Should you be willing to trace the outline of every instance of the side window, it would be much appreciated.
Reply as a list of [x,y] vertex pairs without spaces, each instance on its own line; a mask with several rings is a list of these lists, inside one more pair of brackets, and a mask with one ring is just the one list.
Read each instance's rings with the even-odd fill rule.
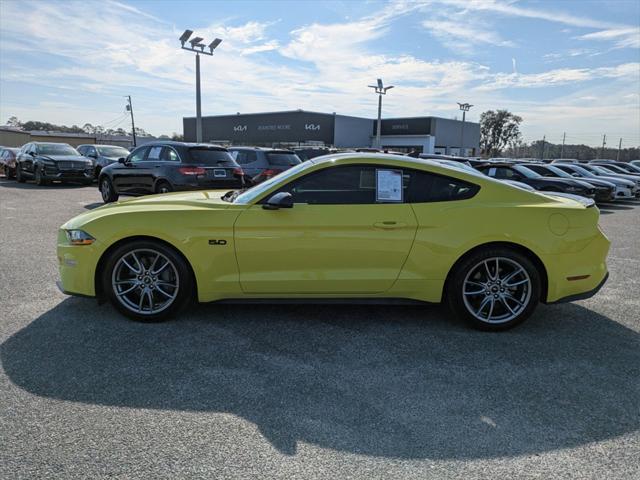
[[160,146],[151,146],[148,154],[146,160],[151,161],[159,161],[161,158],[161,153],[164,147]]
[[510,179],[514,176],[512,170],[508,168],[503,167],[499,167],[495,169],[495,178],[502,179]]
[[255,162],[257,158],[256,152],[248,151],[236,151],[235,159],[239,165],[244,165],[249,164]]
[[175,162],[179,162],[180,160],[179,156],[173,148],[164,146],[161,155],[161,160],[166,161]]
[[76,148],[78,152],[79,153],[84,156],[85,155],[86,155],[85,151],[86,147],[84,146],[80,146]]
[[84,155],[88,156],[91,155],[97,156],[97,154],[95,148],[91,146],[86,146],[85,149]]
[[130,154],[130,155],[128,159],[130,163],[136,163],[141,161],[144,160],[146,154],[149,149],[149,147],[140,147],[136,149]]
[[408,198],[408,203],[420,203],[463,200],[473,197],[479,190],[478,186],[465,181],[449,177],[416,170],[405,170],[409,177]]
[[376,178],[375,173],[376,167],[370,166],[350,165],[352,166],[330,167],[311,173],[299,179],[293,181],[279,191],[286,191],[292,194],[294,203],[304,203],[320,205],[345,204],[371,204],[376,203]]

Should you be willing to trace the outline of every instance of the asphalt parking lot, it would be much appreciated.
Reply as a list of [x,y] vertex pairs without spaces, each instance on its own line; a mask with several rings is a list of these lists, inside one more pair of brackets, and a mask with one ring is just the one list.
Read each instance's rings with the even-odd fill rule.
[[530,320],[514,330],[496,335],[474,331],[447,318],[446,311],[440,307],[202,305],[172,322],[148,326],[127,321],[108,305],[98,306],[94,300],[65,297],[56,288],[57,271],[55,245],[58,226],[76,214],[102,204],[96,187],[22,185],[0,178],[0,363],[0,478],[186,478],[434,478],[640,478],[640,202],[622,202],[602,208],[601,227],[613,242],[609,260],[611,278],[597,297],[572,304],[541,306]]

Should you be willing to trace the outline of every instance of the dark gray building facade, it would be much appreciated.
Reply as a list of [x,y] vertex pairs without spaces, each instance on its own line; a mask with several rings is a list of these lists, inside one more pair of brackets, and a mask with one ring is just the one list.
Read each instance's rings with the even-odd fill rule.
[[[370,147],[375,144],[377,125],[376,120],[359,117],[296,110],[278,112],[213,116],[207,116],[202,118],[203,141],[212,143],[238,145],[269,146],[321,145],[347,148]],[[405,151],[416,150],[427,153],[440,153],[474,155],[478,154],[480,134],[479,124],[465,121],[463,137],[461,121],[432,117],[412,117],[383,119],[381,129],[381,141],[384,148]],[[183,121],[185,141],[195,141],[195,117],[185,117]],[[464,150],[460,149],[464,140]]]

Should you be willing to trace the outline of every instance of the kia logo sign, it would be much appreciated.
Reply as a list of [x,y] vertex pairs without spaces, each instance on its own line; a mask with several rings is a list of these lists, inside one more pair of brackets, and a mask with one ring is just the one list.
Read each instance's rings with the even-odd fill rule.
[[305,124],[305,130],[312,130],[317,131],[315,130],[320,130],[320,125],[318,124]]
[[247,125],[237,125],[233,127],[234,132],[242,132],[247,131]]

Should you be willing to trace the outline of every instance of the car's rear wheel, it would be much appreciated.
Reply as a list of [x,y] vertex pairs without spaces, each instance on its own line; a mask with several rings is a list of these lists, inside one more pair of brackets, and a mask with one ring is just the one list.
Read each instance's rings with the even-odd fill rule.
[[26,182],[26,178],[24,176],[22,172],[21,166],[18,164],[16,167],[16,178],[17,182],[21,183],[25,183]]
[[155,188],[155,192],[159,194],[162,193],[168,193],[173,191],[173,188],[169,182],[162,180],[157,183]]
[[101,194],[104,203],[109,203],[117,201],[119,197],[118,193],[116,192],[110,179],[106,176],[100,179],[99,187]]
[[107,260],[102,275],[103,288],[113,305],[122,313],[133,320],[145,322],[157,322],[165,320],[177,312],[187,304],[192,297],[193,287],[192,277],[184,259],[171,248],[159,242],[140,240],[123,245],[115,250]]
[[496,331],[509,329],[521,323],[531,315],[539,301],[541,288],[540,274],[530,259],[516,250],[501,248],[490,248],[476,252],[463,259],[455,268],[447,286],[447,301],[454,314],[476,328],[484,330]]

